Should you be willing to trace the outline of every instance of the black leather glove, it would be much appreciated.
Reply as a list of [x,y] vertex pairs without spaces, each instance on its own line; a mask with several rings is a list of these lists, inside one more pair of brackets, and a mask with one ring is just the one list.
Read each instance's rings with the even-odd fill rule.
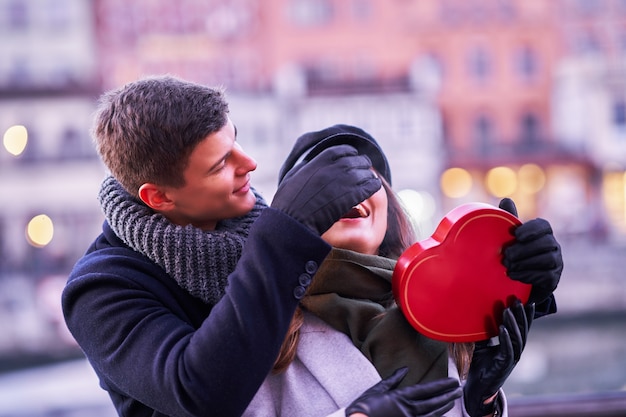
[[462,391],[457,380],[452,378],[447,378],[425,383],[395,389],[408,372],[408,368],[404,367],[396,370],[392,375],[376,384],[365,392],[346,408],[346,417],[356,413],[362,413],[370,417],[402,417],[441,416],[453,408],[455,400],[461,397]]
[[282,211],[308,227],[314,232],[320,235],[326,231],[353,207],[368,198],[382,187],[382,182],[371,169],[371,161],[367,156],[358,154],[356,149],[348,145],[339,145],[327,148],[309,161],[304,161],[292,169],[280,183],[270,206]]
[[[549,298],[559,283],[563,267],[561,248],[554,236],[550,225],[545,219],[537,218],[524,223],[514,229],[515,240],[504,249],[503,263],[507,269],[508,276],[512,279],[532,285],[530,297],[528,302],[539,304]],[[499,207],[517,216],[517,210],[512,200],[506,198],[501,201]]]
[[503,322],[499,329],[499,345],[493,346],[489,340],[476,343],[466,381],[463,388],[465,405],[466,410],[471,417],[480,417],[494,413],[495,401],[485,406],[484,401],[496,394],[503,385],[519,360],[526,343],[528,332],[534,316],[534,304],[523,305],[520,300],[516,299],[513,306],[505,309],[503,313]]
[[508,198],[503,198],[500,202],[499,204],[499,208],[508,212],[516,217],[519,217],[518,214],[516,206],[512,199]]

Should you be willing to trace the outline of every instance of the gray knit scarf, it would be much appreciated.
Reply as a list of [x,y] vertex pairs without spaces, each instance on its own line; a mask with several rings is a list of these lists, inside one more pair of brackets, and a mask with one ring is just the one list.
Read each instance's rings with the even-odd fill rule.
[[263,198],[253,189],[256,199],[255,207],[245,216],[219,222],[215,231],[204,231],[190,225],[184,226],[174,225],[162,215],[155,212],[125,190],[117,180],[110,175],[103,181],[99,194],[99,198],[106,220],[116,235],[127,245],[134,250],[144,255],[160,266],[187,292],[213,306],[224,296],[228,276],[234,269],[241,255],[244,244],[252,224],[267,205]]

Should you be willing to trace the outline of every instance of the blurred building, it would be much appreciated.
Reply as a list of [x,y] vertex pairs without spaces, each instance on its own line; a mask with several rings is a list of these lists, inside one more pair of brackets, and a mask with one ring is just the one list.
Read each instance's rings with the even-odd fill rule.
[[[580,117],[562,117],[574,103],[565,99],[560,75],[566,62],[594,54],[596,65],[613,67],[613,75],[604,72],[596,73],[608,87],[624,76],[616,64],[623,54],[626,8],[623,1],[611,0],[432,0],[419,2],[374,0],[286,0],[188,1],[172,2],[101,0],[95,1],[103,87],[114,87],[143,75],[168,72],[203,83],[225,85],[230,93],[279,94],[289,88],[307,99],[326,97],[328,102],[341,95],[435,92],[443,147],[437,151],[436,199],[440,214],[461,203],[474,200],[495,202],[504,195],[514,197],[524,219],[540,215],[554,219],[555,225],[565,236],[591,232],[601,240],[618,224],[618,229],[610,237],[619,239],[626,234],[623,183],[624,163],[607,164],[622,147],[615,140],[599,142],[596,132],[619,119],[624,110],[624,103],[593,108],[597,118],[585,111]],[[403,159],[402,151],[413,148],[418,153],[429,140],[410,129],[390,142],[403,144],[387,150],[393,159]],[[586,120],[586,133],[573,138],[563,133]],[[398,120],[376,120],[366,116],[370,130]],[[281,126],[286,116],[298,118],[298,112],[294,110],[279,116]]]
[[[66,279],[68,266],[83,252],[97,230],[102,217],[96,199],[97,188],[103,174],[87,133],[99,88],[97,58],[95,51],[93,10],[90,3],[79,0],[48,1],[28,0],[0,0],[0,131],[3,135],[3,146],[0,152],[0,307],[0,326],[4,335],[0,342],[0,353],[11,356],[14,364],[20,364],[18,353],[57,355],[71,342],[66,336],[58,303],[57,281]],[[28,225],[36,225],[39,219],[51,219],[51,224],[44,222],[54,236],[54,244],[43,247]]]
[[[4,203],[0,212],[0,243],[3,255],[0,260],[0,271],[37,268],[37,256],[73,256],[75,242],[84,243],[81,237],[86,230],[92,231],[93,213],[98,210],[93,189],[93,176],[102,176],[89,136],[90,119],[99,90],[92,10],[89,3],[78,0],[50,1],[0,0],[1,35],[0,53],[3,58],[0,64],[0,124],[5,146],[0,153],[0,192]],[[45,214],[56,219],[56,237],[64,243],[55,254],[44,255],[24,244],[24,227],[32,216]],[[25,149],[17,155],[10,154],[7,147],[12,127],[24,126]],[[89,190],[92,199],[76,198]]]
[[[560,42],[560,58],[553,72],[552,102],[553,106],[552,122],[554,134],[567,149],[586,156],[593,169],[590,173],[589,187],[586,191],[591,198],[587,207],[581,209],[587,216],[579,216],[579,220],[590,219],[592,236],[608,235],[615,240],[624,241],[626,235],[626,5],[624,1],[570,1],[563,1],[563,6],[556,27]],[[574,191],[569,187],[570,198]]]
[[[354,123],[374,134],[387,152],[396,173],[394,187],[415,189],[435,205],[439,192],[437,184],[442,160],[441,118],[436,105],[437,73],[426,66],[412,68],[413,40],[395,23],[402,15],[402,8],[379,1],[269,1],[249,0],[197,2],[191,1],[171,2],[102,0],[95,2],[98,42],[101,59],[103,89],[112,88],[145,75],[169,73],[209,85],[224,85],[232,103],[232,117],[238,128],[240,143],[261,162],[253,179],[269,198],[275,189],[278,167],[298,135],[308,130],[317,130],[335,123]],[[430,211],[431,222],[435,208]]]
[[[626,2],[618,0],[195,0],[166,1],[144,0],[0,0],[0,131],[6,134],[14,127],[24,126],[28,138],[25,150],[16,156],[0,149],[0,283],[0,287],[3,327],[27,310],[11,290],[19,279],[38,284],[32,294],[53,292],[99,230],[102,219],[96,193],[104,172],[88,137],[91,118],[99,93],[147,75],[168,73],[205,84],[226,86],[241,144],[261,163],[253,178],[256,186],[269,200],[274,192],[278,168],[298,134],[339,122],[362,126],[380,141],[393,166],[395,190],[409,189],[419,201],[418,224],[426,234],[449,209],[468,200],[496,203],[503,196],[514,197],[523,218],[548,217],[562,240],[575,235],[616,242],[626,239],[626,99],[624,65],[626,45]],[[24,234],[29,221],[42,213],[51,219],[55,236],[49,245],[40,245]],[[27,345],[42,332],[33,331],[5,343]],[[33,321],[24,313],[23,322]]]

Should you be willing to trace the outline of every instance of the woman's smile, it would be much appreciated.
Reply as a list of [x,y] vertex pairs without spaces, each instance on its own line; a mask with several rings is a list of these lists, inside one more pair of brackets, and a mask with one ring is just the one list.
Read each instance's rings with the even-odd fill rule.
[[351,250],[366,254],[378,254],[378,249],[384,238],[387,227],[387,219],[388,201],[386,191],[382,188],[367,199],[352,208],[327,231],[321,237],[331,245],[338,248]]
[[364,205],[360,203],[352,208],[349,212],[342,216],[341,220],[347,220],[365,218],[369,217],[370,212],[369,211]]

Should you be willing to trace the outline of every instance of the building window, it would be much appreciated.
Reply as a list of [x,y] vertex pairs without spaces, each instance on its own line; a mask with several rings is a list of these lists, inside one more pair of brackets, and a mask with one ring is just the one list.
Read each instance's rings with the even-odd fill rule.
[[517,72],[523,80],[528,81],[533,79],[538,72],[538,68],[537,57],[533,49],[528,46],[524,46],[517,51],[515,57],[515,67]]
[[491,59],[486,49],[480,45],[470,50],[468,56],[468,66],[469,72],[473,79],[480,82],[486,82],[490,76],[492,71],[491,66]]
[[372,15],[372,4],[371,0],[352,0],[351,5],[351,12],[354,20],[359,21],[364,21],[369,20]]
[[88,154],[85,148],[85,144],[89,144],[89,141],[84,139],[80,134],[78,130],[72,127],[66,127],[61,135],[60,147],[58,150],[58,159],[63,160],[67,160],[76,159],[84,157]]
[[8,74],[9,83],[14,87],[23,87],[29,85],[32,81],[32,76],[28,59],[23,57],[18,57],[13,60],[9,69]]
[[341,78],[340,68],[339,64],[335,61],[331,59],[321,59],[314,63],[307,70],[307,74],[310,81],[316,81],[323,82],[336,81]]
[[8,24],[11,30],[22,30],[27,29],[29,25],[29,21],[28,10],[27,2],[23,0],[14,0],[7,2],[9,3],[5,5],[8,17]]
[[498,13],[502,20],[506,21],[510,21],[515,19],[517,15],[517,12],[512,0],[499,0],[497,3]]
[[[619,50],[623,53],[626,52],[626,28],[621,28],[619,34],[618,42],[618,46]],[[625,11],[626,13],[626,8]]]
[[467,21],[477,24],[488,22],[493,19],[493,14],[492,16],[493,9],[488,5],[481,1],[475,2],[468,2],[469,7],[465,7],[463,11],[464,16]]
[[41,149],[40,142],[41,138],[38,132],[35,128],[29,128],[28,133],[28,142],[27,146],[21,156],[18,160],[20,164],[29,165],[41,160],[45,158]]
[[452,25],[457,24],[461,22],[463,17],[461,7],[452,0],[442,0],[438,3],[439,5],[439,14],[440,18],[443,23]]
[[603,6],[603,1],[599,0],[575,0],[575,9],[579,15],[584,16],[591,16],[596,15],[602,12]]
[[[4,254],[8,254],[7,246],[6,242],[11,239],[7,239],[7,232],[5,224],[5,218],[2,216],[0,216],[0,253]],[[5,255],[0,257],[0,273],[1,273],[8,269],[10,262],[10,257]]]
[[585,54],[592,53],[596,53],[601,52],[602,47],[600,42],[597,37],[595,33],[591,31],[586,31],[576,35],[576,43],[575,47],[577,52]]
[[330,0],[291,0],[288,10],[289,16],[292,22],[299,26],[316,26],[325,24],[331,21],[333,14],[333,8]]
[[473,126],[473,143],[475,144],[475,148],[481,156],[489,153],[490,149],[494,142],[494,130],[493,123],[489,117],[481,113],[474,121]]
[[44,15],[45,25],[48,29],[54,32],[59,32],[68,28],[71,24],[71,5],[68,4],[67,0],[46,0],[42,5],[42,7],[45,11]]
[[613,102],[613,124],[615,128],[622,132],[626,131],[626,103],[623,99],[619,99]]
[[523,115],[520,121],[520,130],[521,142],[524,147],[531,147],[536,144],[540,142],[540,128],[538,119],[535,114],[528,113]]

